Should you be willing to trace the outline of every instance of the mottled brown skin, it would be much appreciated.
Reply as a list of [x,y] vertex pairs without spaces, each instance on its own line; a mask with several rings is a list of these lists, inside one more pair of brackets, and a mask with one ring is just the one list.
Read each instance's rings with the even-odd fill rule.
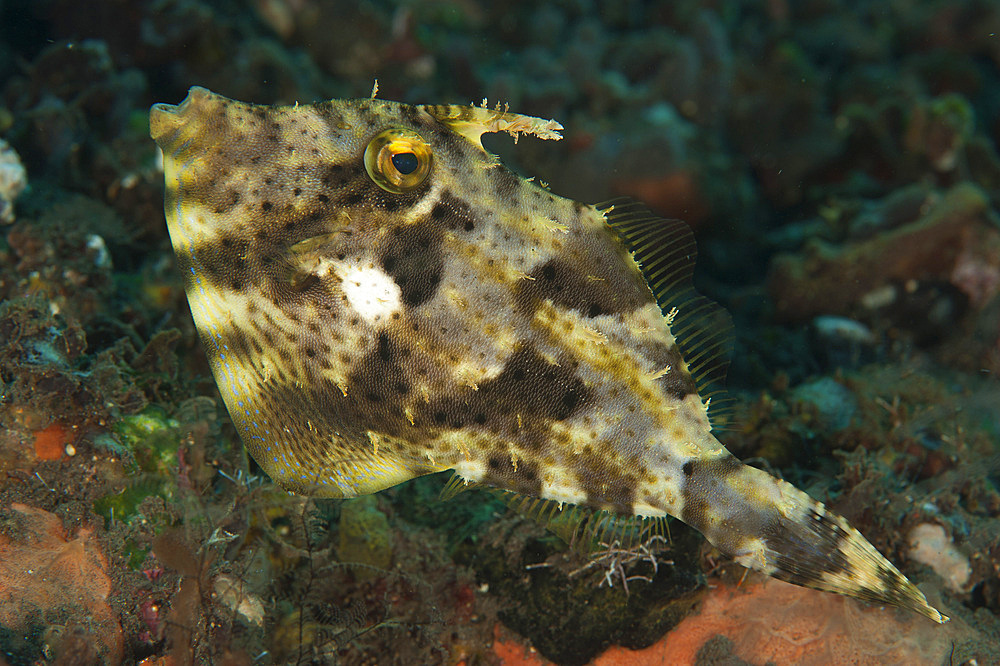
[[[558,197],[506,170],[478,142],[482,132],[503,130],[556,138],[557,124],[499,111],[455,106],[416,107],[379,100],[332,101],[308,106],[266,107],[242,104],[195,87],[180,106],[156,105],[151,114],[151,133],[164,153],[167,221],[195,319],[227,407],[249,451],[275,481],[293,491],[328,497],[349,497],[379,490],[419,475],[450,468],[466,479],[550,500],[577,503],[622,514],[682,518],[743,564],[793,582],[911,608],[941,622],[920,593],[852,527],[799,490],[733,458],[712,435],[706,408],[678,343],[636,261],[642,262],[659,296],[663,274],[690,273],[690,265],[660,267],[647,251],[658,239],[690,238],[677,223],[663,223],[670,234],[659,238],[622,221],[622,236],[612,227],[615,214]],[[426,175],[392,192],[363,159],[384,131],[405,130],[427,149]]]

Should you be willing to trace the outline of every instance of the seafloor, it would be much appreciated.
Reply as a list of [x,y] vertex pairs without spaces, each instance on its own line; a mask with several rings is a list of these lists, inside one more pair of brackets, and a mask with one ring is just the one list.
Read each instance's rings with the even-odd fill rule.
[[[984,0],[559,2],[268,0],[0,0],[0,610],[0,664],[750,664],[1000,664],[1000,3]],[[559,119],[566,128],[563,142],[492,140],[510,166],[549,183],[553,192],[589,202],[626,194],[693,225],[700,242],[699,288],[732,311],[738,336],[729,379],[737,418],[721,438],[733,452],[797,484],[847,517],[950,617],[949,624],[764,579],[722,559],[697,533],[674,521],[668,543],[629,553],[587,554],[480,490],[439,502],[443,477],[422,478],[369,498],[318,502],[281,492],[248,460],[220,400],[194,330],[164,224],[162,175],[146,117],[152,102],[178,103],[192,84],[258,104],[368,95],[377,77],[380,98],[429,103],[501,100],[517,112]]]

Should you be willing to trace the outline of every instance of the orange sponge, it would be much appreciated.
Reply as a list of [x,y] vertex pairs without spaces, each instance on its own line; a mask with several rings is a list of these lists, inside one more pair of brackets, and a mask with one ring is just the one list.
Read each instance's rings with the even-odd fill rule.
[[[842,596],[814,591],[768,578],[763,582],[746,584],[739,588],[718,585],[706,594],[699,613],[688,617],[657,643],[643,650],[634,651],[619,647],[610,648],[592,663],[596,666],[613,666],[668,663],[677,665],[696,664],[701,650],[728,649],[733,656],[754,664],[768,663],[826,666],[832,664],[903,663],[913,665],[936,665],[945,663],[959,627],[956,622],[937,626],[919,615],[865,605]],[[728,640],[706,647],[707,643],[718,635]]]
[[66,444],[70,442],[71,436],[71,431],[64,426],[58,423],[55,423],[45,428],[34,433],[34,448],[36,456],[39,460],[58,460],[64,453]]

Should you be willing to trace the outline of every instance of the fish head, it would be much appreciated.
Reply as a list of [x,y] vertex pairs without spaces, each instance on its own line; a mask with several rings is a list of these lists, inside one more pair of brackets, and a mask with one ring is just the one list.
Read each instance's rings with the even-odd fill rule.
[[[333,100],[317,104],[273,107],[241,103],[195,86],[180,105],[156,104],[151,111],[151,134],[163,151],[167,187],[166,208],[173,245],[189,283],[211,282],[243,292],[251,283],[277,300],[288,300],[316,272],[330,271],[329,259],[343,253],[352,266],[387,263],[376,254],[389,233],[414,236],[405,261],[430,267],[442,263],[426,235],[447,232],[449,225],[468,227],[471,208],[490,211],[489,217],[498,224],[523,219],[526,209],[518,188],[539,189],[506,170],[480,144],[480,135],[490,131],[526,132],[557,139],[559,124],[498,110],[456,105],[416,106],[374,99]],[[402,286],[400,297],[413,306],[431,297],[433,275]],[[373,318],[381,308],[373,305]]]

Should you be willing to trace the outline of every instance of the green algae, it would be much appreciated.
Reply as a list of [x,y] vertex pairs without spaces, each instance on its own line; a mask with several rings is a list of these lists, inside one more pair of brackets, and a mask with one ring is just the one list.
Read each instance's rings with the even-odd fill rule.
[[150,405],[140,413],[123,417],[114,424],[110,434],[106,433],[94,439],[96,444],[122,457],[127,469],[133,476],[122,490],[96,499],[93,506],[96,514],[103,517],[107,526],[117,520],[128,524],[145,518],[139,508],[146,498],[154,496],[167,500],[171,499],[177,486],[178,464],[178,451],[182,442],[181,424],[175,419],[168,417],[164,409]]

